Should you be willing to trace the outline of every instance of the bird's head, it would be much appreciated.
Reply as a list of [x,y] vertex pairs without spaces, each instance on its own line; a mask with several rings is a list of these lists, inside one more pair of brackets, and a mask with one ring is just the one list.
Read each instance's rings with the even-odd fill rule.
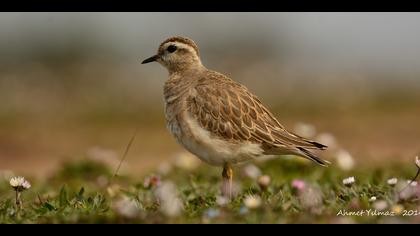
[[171,73],[198,67],[201,67],[202,65],[199,55],[199,51],[197,46],[192,39],[179,36],[175,36],[167,39],[160,44],[157,54],[143,61],[142,64],[156,61],[165,67]]

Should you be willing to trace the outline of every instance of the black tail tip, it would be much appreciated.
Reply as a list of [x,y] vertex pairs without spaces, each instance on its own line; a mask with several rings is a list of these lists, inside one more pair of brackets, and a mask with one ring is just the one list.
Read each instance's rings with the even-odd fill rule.
[[322,150],[324,150],[328,148],[328,146],[322,144],[314,141],[309,142],[314,145],[316,147]]
[[322,159],[316,156],[316,155],[305,149],[304,148],[298,147],[298,148],[301,152],[305,154],[306,157],[318,164],[324,167],[328,167],[329,164],[332,164],[329,161],[325,160]]

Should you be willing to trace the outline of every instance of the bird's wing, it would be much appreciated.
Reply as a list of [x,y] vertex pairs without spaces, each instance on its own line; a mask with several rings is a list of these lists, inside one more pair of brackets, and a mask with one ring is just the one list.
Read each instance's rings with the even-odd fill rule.
[[[188,99],[188,105],[191,115],[197,119],[202,127],[222,139],[241,142],[246,141],[254,143],[260,143],[266,149],[267,153],[275,154],[276,150],[288,150],[292,153],[308,156],[303,153],[309,149],[325,149],[326,146],[310,140],[306,139],[286,130],[256,96],[249,92],[246,87],[220,74],[196,80],[198,81],[194,88],[195,90]],[[304,149],[305,151],[299,150]]]

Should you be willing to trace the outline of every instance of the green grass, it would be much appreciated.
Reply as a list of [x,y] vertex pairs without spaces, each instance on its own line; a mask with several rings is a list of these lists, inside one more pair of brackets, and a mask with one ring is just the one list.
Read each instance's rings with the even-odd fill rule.
[[[183,206],[178,215],[168,216],[164,210],[165,205],[156,194],[158,186],[143,186],[144,178],[135,178],[131,176],[118,176],[111,184],[112,169],[104,164],[87,160],[65,163],[54,175],[44,180],[29,179],[33,186],[22,194],[23,206],[19,211],[14,204],[15,194],[6,179],[0,181],[0,223],[354,223],[420,223],[420,217],[404,215],[404,213],[415,213],[420,210],[418,194],[408,199],[399,199],[396,188],[387,184],[387,178],[410,179],[416,172],[415,166],[393,163],[386,166],[361,168],[348,172],[341,171],[335,167],[323,168],[310,163],[291,160],[278,159],[254,164],[261,169],[262,173],[271,177],[271,182],[267,189],[262,190],[254,179],[242,175],[243,166],[234,167],[235,180],[241,186],[238,195],[226,205],[219,205],[216,199],[220,195],[221,177],[221,169],[202,164],[193,172],[175,166],[168,174],[160,174],[160,187],[170,180],[175,185],[177,194]],[[365,212],[363,216],[337,216],[338,211],[356,212],[371,209],[371,213],[377,208],[378,202],[386,202],[386,207],[379,212],[394,212],[395,216],[372,216]],[[307,187],[315,191],[304,196],[292,187],[291,183],[295,178],[305,181]],[[253,209],[247,208],[243,200],[249,195],[260,196],[262,205]],[[356,181],[352,187],[347,187],[342,184],[342,179],[355,175]],[[373,195],[378,199],[374,202],[368,201]]]

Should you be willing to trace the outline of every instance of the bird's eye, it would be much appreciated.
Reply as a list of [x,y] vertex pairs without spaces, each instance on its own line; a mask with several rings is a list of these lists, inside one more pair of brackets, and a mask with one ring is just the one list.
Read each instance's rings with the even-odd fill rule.
[[177,49],[178,48],[174,45],[170,45],[167,47],[167,51],[171,53],[175,52]]

